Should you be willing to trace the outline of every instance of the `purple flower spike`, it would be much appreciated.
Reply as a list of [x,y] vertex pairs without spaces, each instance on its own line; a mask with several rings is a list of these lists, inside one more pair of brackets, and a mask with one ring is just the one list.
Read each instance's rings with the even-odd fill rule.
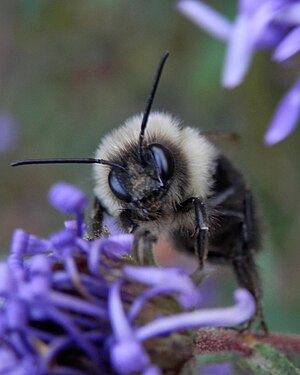
[[49,192],[48,197],[51,204],[56,208],[62,212],[67,214],[74,213],[83,213],[84,209],[87,207],[88,201],[86,196],[81,190],[74,186],[63,182],[59,182],[52,187]]
[[0,373],[3,374],[8,374],[13,370],[15,369],[17,360],[16,355],[15,355],[10,351],[8,349],[4,349],[4,347],[0,352]]
[[88,200],[87,197],[81,190],[74,186],[63,182],[61,182],[54,185],[49,191],[48,198],[51,204],[59,210],[66,214],[75,213],[77,222],[77,235],[81,237],[84,229],[83,222],[83,213],[88,204]]
[[[190,312],[183,311],[199,304],[199,291],[183,271],[175,268],[140,267],[128,265],[132,262],[129,257],[122,257],[131,251],[133,236],[129,234],[118,234],[113,236],[87,241],[76,232],[75,225],[68,223],[66,228],[47,239],[42,239],[32,236],[21,230],[17,230],[14,234],[11,254],[7,263],[0,263],[0,373],[24,375],[64,374],[77,375],[114,373],[124,375],[138,374],[145,375],[161,375],[170,362],[167,355],[166,364],[161,361],[161,353],[168,350],[174,351],[173,335],[160,340],[160,336],[177,331],[207,326],[230,326],[245,322],[254,312],[255,308],[253,298],[247,291],[241,289],[236,293],[237,302],[235,306],[221,309],[201,309]],[[186,331],[183,345],[193,345],[193,335]],[[144,346],[142,341],[155,337],[154,347],[151,340]],[[182,307],[175,303],[168,303],[176,297]],[[148,301],[151,311],[143,308]],[[82,208],[75,205],[77,208],[83,216]],[[160,363],[161,369],[154,363]]]
[[60,251],[61,251],[74,245],[75,241],[75,237],[73,233],[71,231],[67,230],[62,230],[54,234],[50,237],[50,240],[54,248]]
[[27,296],[30,298],[38,298],[46,295],[49,290],[51,283],[52,278],[51,271],[51,266],[50,262],[48,258],[42,255],[36,255],[30,260],[29,269],[29,273],[31,280],[28,286],[28,292]]
[[1,262],[0,265],[0,296],[3,297],[4,297],[15,290],[15,283],[13,279],[12,275],[9,268],[7,264],[3,262]]
[[13,236],[11,246],[11,253],[13,254],[17,254],[21,256],[25,255],[27,253],[29,237],[29,234],[24,231],[21,229],[16,229],[13,234]]
[[115,259],[123,255],[130,253],[132,249],[133,235],[129,234],[121,234],[106,238],[96,239],[93,243],[89,250],[89,254],[88,261],[89,269],[92,274],[97,275],[99,274],[99,264],[101,257],[103,253],[108,257]]
[[289,135],[293,131],[297,124],[299,120],[300,112],[300,78],[282,99],[274,115],[270,125],[265,135],[265,143],[268,145],[272,145],[281,141]]
[[[233,25],[227,26],[230,32],[226,33],[226,26],[222,29],[221,24],[226,25],[225,19],[211,8],[200,1],[192,0],[182,0],[177,3],[177,8],[194,22],[216,37],[228,42],[227,50],[222,75],[222,86],[229,88],[233,88],[241,84],[248,70],[254,54],[257,50],[264,49],[273,50],[273,58],[280,63],[290,58],[300,51],[300,1],[276,0],[238,0],[238,11]],[[280,141],[290,134],[295,127],[299,117],[299,86],[298,81],[282,100],[276,112],[265,136],[265,144],[272,145]]]
[[224,87],[231,88],[238,86],[242,81],[246,73],[251,62],[253,53],[254,51],[252,42],[250,38],[250,34],[251,26],[249,18],[246,14],[242,14],[237,17],[229,43],[226,54],[225,61],[223,68],[222,79],[222,84]]
[[281,62],[288,59],[289,58],[295,54],[300,50],[300,26],[298,26],[298,27],[291,31],[281,42],[277,47],[273,55],[274,60]]
[[107,228],[109,232],[110,236],[118,235],[123,233],[122,229],[121,229],[115,219],[111,216],[105,213],[104,212],[103,221],[103,226]]
[[36,237],[37,236],[30,235],[29,238],[28,245],[28,249],[27,253],[31,255],[38,254],[48,251],[51,249],[51,242],[48,240]]
[[133,239],[133,235],[131,234],[119,234],[117,235],[111,236],[110,238],[105,240],[103,243],[103,249],[108,256],[120,256],[128,254],[132,251]]
[[198,310],[191,312],[178,314],[168,317],[159,318],[151,322],[140,328],[137,333],[138,340],[145,340],[155,336],[158,336],[179,330],[205,326],[226,327],[234,326],[243,323],[251,318],[255,312],[255,302],[253,296],[245,289],[239,289],[235,291],[234,296],[236,300],[236,305],[226,308],[206,309]]
[[156,293],[174,293],[178,294],[178,300],[183,307],[188,309],[199,305],[200,301],[200,296],[199,289],[195,287],[189,276],[179,269],[175,268],[140,267],[126,266],[123,269],[125,275],[138,282],[153,286],[155,286]]
[[222,363],[220,364],[212,364],[202,365],[199,369],[199,374],[204,375],[233,375],[236,373],[235,372],[232,367],[231,363]]
[[11,299],[6,304],[7,313],[6,314],[6,319],[7,319],[6,323],[9,329],[16,330],[23,330],[26,326],[27,324],[28,312],[25,305],[20,301]]
[[114,368],[119,374],[129,374],[137,372],[138,373],[142,372],[148,368],[150,364],[150,361],[148,356],[141,344],[136,338],[134,332],[129,323],[125,313],[120,294],[120,283],[118,282],[112,286],[109,297],[109,313],[111,320],[112,328],[114,336],[110,351],[111,361]]
[[271,0],[267,1],[259,1],[239,0],[238,12],[233,25],[220,14],[200,1],[192,0],[182,0],[177,3],[178,9],[195,23],[214,36],[229,43],[224,65],[222,79],[222,84],[226,87],[230,88],[235,87],[241,83],[248,69],[255,51],[261,48],[268,49],[279,47],[275,54],[276,58],[281,61],[295,54],[299,49],[299,39],[297,30],[299,23],[299,5],[292,1]]
[[213,35],[220,39],[226,40],[230,37],[232,29],[231,23],[224,17],[205,4],[199,1],[193,0],[182,0],[177,3],[177,9],[190,19],[196,24],[201,27],[208,32]]
[[24,231],[20,229],[16,229],[14,232],[11,245],[11,253],[9,257],[8,258],[8,265],[11,270],[15,275],[17,278],[21,279],[24,277],[23,258],[24,255],[27,254],[28,247],[29,235]]

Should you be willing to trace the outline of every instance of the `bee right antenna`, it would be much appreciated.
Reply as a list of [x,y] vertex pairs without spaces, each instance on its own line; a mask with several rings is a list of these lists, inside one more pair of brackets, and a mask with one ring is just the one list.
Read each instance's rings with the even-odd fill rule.
[[143,164],[144,160],[143,159],[143,154],[142,150],[143,146],[144,135],[150,113],[154,98],[158,85],[164,65],[169,55],[169,52],[165,52],[162,57],[159,63],[154,81],[150,93],[146,107],[143,116],[139,137],[138,150],[137,149],[138,154],[138,158],[141,164]]

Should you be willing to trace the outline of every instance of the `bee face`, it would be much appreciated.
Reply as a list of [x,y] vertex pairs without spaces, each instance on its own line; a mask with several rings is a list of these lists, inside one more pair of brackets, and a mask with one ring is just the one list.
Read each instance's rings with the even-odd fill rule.
[[145,219],[149,216],[160,212],[174,175],[175,167],[175,162],[173,154],[168,147],[158,143],[154,143],[144,147],[142,160],[139,160],[138,155],[134,152],[129,153],[127,157],[122,159],[127,161],[122,163],[124,170],[120,170],[112,168],[108,175],[108,184],[112,193],[123,203],[123,207],[136,211]]

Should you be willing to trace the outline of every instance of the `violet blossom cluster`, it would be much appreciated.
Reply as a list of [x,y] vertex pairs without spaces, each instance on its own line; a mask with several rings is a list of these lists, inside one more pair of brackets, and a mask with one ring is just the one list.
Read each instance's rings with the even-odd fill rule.
[[[49,195],[50,202],[63,213],[75,215],[75,220],[67,221],[64,228],[45,239],[31,235],[20,229],[14,232],[10,254],[6,262],[0,263],[0,374],[35,375],[132,374],[157,375],[163,372],[152,357],[148,339],[168,336],[175,332],[205,326],[233,326],[249,320],[255,311],[255,303],[248,291],[239,288],[235,293],[236,304],[227,308],[201,309],[199,302],[201,298],[199,290],[181,269],[137,266],[130,256],[133,239],[131,234],[116,234],[106,238],[87,239],[83,217],[88,201],[84,193],[74,186],[64,183],[58,183],[51,188]],[[176,303],[176,309],[169,314],[159,305],[153,303],[157,298],[166,303]],[[145,308],[150,301],[153,309],[157,309],[155,314]]]
[[[248,70],[253,57],[257,50],[265,49],[272,50],[272,57],[277,63],[282,63],[294,56],[300,49],[300,0],[238,0],[238,11],[234,21],[232,22],[205,3],[199,0],[180,0],[177,4],[178,10],[209,33],[221,40],[227,42],[227,50],[222,75],[222,86],[229,88],[236,87],[242,82]],[[265,144],[272,145],[282,140],[292,132],[298,123],[300,115],[300,76],[280,101],[265,136]]]

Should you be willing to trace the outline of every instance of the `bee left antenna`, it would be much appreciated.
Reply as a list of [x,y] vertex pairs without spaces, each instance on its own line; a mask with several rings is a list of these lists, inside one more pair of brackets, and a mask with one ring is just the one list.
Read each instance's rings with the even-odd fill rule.
[[148,120],[151,109],[155,95],[160,79],[164,65],[169,55],[168,51],[163,54],[163,55],[159,63],[156,74],[150,93],[146,107],[143,116],[139,138],[138,148],[137,153],[138,151],[138,157],[140,162],[143,163],[143,154],[142,149],[143,145],[144,135]]
[[11,166],[13,167],[26,165],[47,164],[100,164],[107,165],[113,168],[120,169],[126,172],[127,172],[125,168],[122,166],[116,163],[107,160],[91,158],[56,158],[54,159],[32,159],[17,161],[12,163]]

